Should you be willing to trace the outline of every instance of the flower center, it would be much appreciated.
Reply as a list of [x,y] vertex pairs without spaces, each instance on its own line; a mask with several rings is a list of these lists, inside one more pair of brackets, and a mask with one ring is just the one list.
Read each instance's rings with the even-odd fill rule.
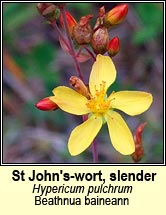
[[105,113],[110,107],[110,100],[107,99],[107,97],[105,87],[106,84],[103,80],[101,85],[100,83],[100,91],[96,89],[95,96],[90,95],[90,99],[88,103],[86,104],[89,109],[90,109],[92,113],[101,114]]

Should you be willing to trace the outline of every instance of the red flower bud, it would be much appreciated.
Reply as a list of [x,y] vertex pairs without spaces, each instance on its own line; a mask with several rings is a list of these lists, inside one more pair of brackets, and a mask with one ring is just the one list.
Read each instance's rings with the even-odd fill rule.
[[58,105],[51,100],[50,101],[49,97],[47,97],[42,99],[38,102],[37,102],[35,106],[40,110],[45,111],[50,111],[55,110],[59,108]]
[[[77,23],[73,16],[67,11],[65,11],[65,13],[67,21],[69,31],[71,38],[72,36],[73,28]],[[62,15],[60,12],[60,23],[63,29],[64,29],[64,24]]]
[[107,51],[110,57],[113,57],[114,56],[119,52],[120,48],[120,41],[118,37],[116,37],[112,38],[109,42],[107,47]]
[[108,28],[113,25],[116,25],[121,23],[125,18],[128,12],[128,5],[126,4],[122,4],[120,5],[119,5],[115,7],[107,13],[106,14],[104,18],[104,25]]
[[131,155],[134,162],[136,162],[136,163],[140,161],[142,158],[144,154],[144,149],[142,143],[142,133],[144,129],[144,128],[147,123],[146,122],[141,124],[140,124],[136,130],[134,136],[135,148],[135,152]]
[[73,31],[73,37],[79,45],[82,45],[90,43],[92,35],[92,30],[90,25],[89,24],[90,21],[93,16],[92,15],[89,15],[81,17],[80,21],[74,26]]

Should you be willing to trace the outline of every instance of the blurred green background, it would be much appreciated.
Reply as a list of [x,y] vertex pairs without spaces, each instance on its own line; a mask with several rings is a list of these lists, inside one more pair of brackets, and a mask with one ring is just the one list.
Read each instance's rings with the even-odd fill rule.
[[[81,123],[81,117],[76,116],[65,113],[60,110],[49,112],[43,112],[35,108],[35,103],[41,99],[52,94],[53,88],[59,85],[64,85],[68,86],[68,80],[70,76],[75,74],[72,58],[65,53],[60,47],[57,33],[44,19],[38,12],[35,3],[3,3],[3,163],[93,163],[92,158],[91,147],[79,156],[73,157],[70,156],[67,149],[67,143],[70,133],[75,126]],[[145,155],[140,163],[163,163],[163,41],[163,3],[129,3],[129,12],[124,22],[110,31],[110,37],[119,36],[121,43],[121,51],[113,59],[118,72],[117,80],[110,89],[116,91],[129,89],[134,90],[146,91],[153,94],[154,100],[150,109],[146,112],[138,116],[132,117],[122,114],[133,133],[140,123],[147,122],[146,126],[143,133],[143,143],[145,151]],[[131,156],[124,156],[115,151],[110,142],[106,124],[97,136],[99,156],[99,163],[133,163]],[[98,8],[104,5],[107,12],[118,3],[106,3],[68,3],[65,8],[70,11],[78,21],[81,16],[88,14],[93,14],[95,19],[98,15]],[[87,82],[91,67],[92,61],[90,60],[80,65]]]

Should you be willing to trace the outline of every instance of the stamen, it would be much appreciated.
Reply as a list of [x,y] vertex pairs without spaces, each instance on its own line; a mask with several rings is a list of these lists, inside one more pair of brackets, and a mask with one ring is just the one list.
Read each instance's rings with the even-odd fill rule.
[[95,96],[93,96],[91,95],[89,102],[88,101],[87,106],[91,111],[92,112],[98,115],[99,114],[104,114],[110,107],[110,101],[111,100],[107,99],[106,94],[106,83],[107,82],[103,81],[102,82],[100,85],[100,89],[99,91],[95,85]]

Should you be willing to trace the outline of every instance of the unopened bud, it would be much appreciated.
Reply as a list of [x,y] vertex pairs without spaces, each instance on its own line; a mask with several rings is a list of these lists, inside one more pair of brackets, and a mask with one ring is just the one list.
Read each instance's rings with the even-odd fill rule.
[[93,33],[91,41],[91,45],[93,49],[96,54],[103,54],[107,51],[107,47],[109,40],[109,35],[107,29],[104,27],[102,27],[100,28]]
[[128,5],[126,4],[122,4],[120,5],[119,5],[115,7],[107,13],[106,14],[104,18],[104,23],[105,27],[109,28],[110,27],[113,25],[116,25],[121,23],[125,18],[128,12]]
[[144,154],[144,150],[142,142],[142,133],[144,129],[144,128],[147,123],[146,122],[141,124],[140,124],[136,130],[134,136],[135,148],[135,152],[131,155],[133,160],[135,163],[139,162],[142,158]]
[[[73,16],[67,11],[65,11],[66,18],[69,31],[70,36],[72,37],[73,28],[77,23]],[[64,24],[62,15],[60,12],[60,23],[63,29],[64,29]]]
[[73,37],[78,44],[81,45],[87,44],[90,43],[92,35],[92,29],[89,23],[93,16],[94,15],[89,15],[81,17],[80,21],[74,26],[73,31]]
[[100,7],[99,14],[99,18],[97,20],[93,30],[93,33],[91,41],[91,46],[93,50],[96,54],[103,54],[107,51],[107,47],[109,40],[109,36],[107,28],[106,29],[103,25],[103,19],[102,15],[103,17],[105,10],[103,6],[101,9]]
[[111,57],[115,56],[119,51],[120,49],[120,41],[118,37],[115,37],[111,39],[108,44],[107,49],[108,55]]
[[49,98],[51,97],[47,97],[42,99],[38,102],[37,102],[35,106],[40,110],[45,111],[51,111],[55,110],[59,108],[58,105],[51,100]]
[[52,22],[53,21],[57,19],[58,19],[59,15],[59,10],[54,4],[50,3],[38,3],[37,6],[37,8],[40,14],[46,18],[48,20]]
[[89,91],[87,87],[85,85],[82,80],[81,81],[78,77],[74,76],[71,76],[69,80],[69,82],[70,86],[74,87],[75,90],[80,94],[86,97],[87,98],[89,98]]
[[[45,11],[46,10],[48,10],[46,9],[52,6],[52,3],[37,3],[37,8],[39,12],[39,14],[40,12],[42,16]],[[56,8],[55,5],[54,8]]]

